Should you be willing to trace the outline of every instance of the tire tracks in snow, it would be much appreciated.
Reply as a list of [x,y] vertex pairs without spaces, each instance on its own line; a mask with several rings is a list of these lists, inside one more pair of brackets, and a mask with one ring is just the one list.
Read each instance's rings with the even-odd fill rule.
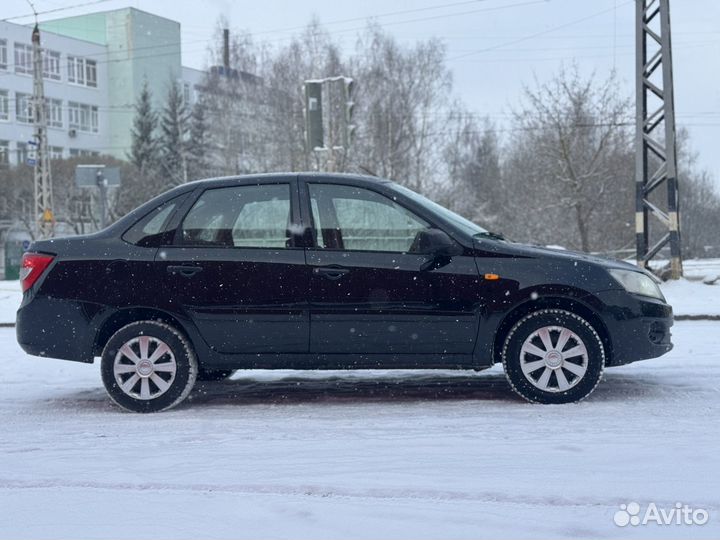
[[[307,485],[286,486],[282,485],[234,484],[215,485],[211,484],[180,484],[151,482],[145,483],[53,480],[21,480],[0,478],[0,490],[67,489],[85,489],[115,491],[157,491],[191,493],[207,493],[247,495],[289,496],[367,500],[424,500],[439,503],[450,503],[465,502],[507,504],[523,506],[568,507],[591,507],[618,508],[620,504],[627,503],[628,497],[624,496],[599,498],[556,496],[513,495],[501,492],[484,491],[476,492],[414,488],[375,488],[361,489],[339,488],[333,486]],[[670,507],[677,502],[673,499],[664,500],[652,499],[656,504]],[[703,508],[720,508],[720,501],[703,501]]]

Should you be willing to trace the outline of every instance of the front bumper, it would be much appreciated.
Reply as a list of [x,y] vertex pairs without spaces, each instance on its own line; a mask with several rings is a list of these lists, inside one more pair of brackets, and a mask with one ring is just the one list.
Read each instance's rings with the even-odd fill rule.
[[602,303],[601,314],[610,335],[611,349],[607,364],[609,366],[618,366],[641,360],[659,357],[673,349],[670,330],[673,324],[673,314],[671,306],[660,300],[636,296],[621,290],[602,291],[594,296]]

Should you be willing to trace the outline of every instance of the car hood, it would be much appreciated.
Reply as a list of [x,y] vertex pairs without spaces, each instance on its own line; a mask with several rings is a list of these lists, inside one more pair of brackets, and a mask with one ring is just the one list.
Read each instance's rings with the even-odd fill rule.
[[497,255],[510,257],[525,258],[551,258],[568,261],[582,261],[598,265],[607,268],[615,268],[639,271],[638,267],[630,263],[616,259],[603,257],[582,252],[525,244],[502,241],[481,239],[483,240],[476,240],[476,248],[485,251],[489,250]]

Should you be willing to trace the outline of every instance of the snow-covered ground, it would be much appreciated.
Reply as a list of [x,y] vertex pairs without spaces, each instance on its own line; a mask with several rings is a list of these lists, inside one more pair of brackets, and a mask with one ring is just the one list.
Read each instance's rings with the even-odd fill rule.
[[[109,403],[101,386],[98,366],[28,357],[16,346],[13,329],[0,329],[0,538],[484,538],[673,537],[715,538],[720,537],[720,322],[687,321],[674,326],[675,350],[663,358],[607,370],[604,381],[589,399],[578,405],[544,406],[526,404],[513,395],[499,368],[478,374],[462,372],[240,372],[231,380],[198,388],[187,403],[171,412],[148,416],[123,413]],[[702,526],[615,526],[612,515],[630,501],[671,510],[677,502],[710,511],[710,521]]]
[[17,308],[19,307],[22,299],[22,294],[19,282],[17,281],[0,281],[0,324],[11,324],[15,322]]

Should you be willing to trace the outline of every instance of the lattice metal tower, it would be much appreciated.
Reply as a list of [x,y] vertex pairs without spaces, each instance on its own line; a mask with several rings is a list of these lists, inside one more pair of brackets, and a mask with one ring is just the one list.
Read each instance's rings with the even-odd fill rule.
[[[669,0],[636,0],[636,201],[636,228],[637,262],[639,266],[647,267],[649,262],[664,247],[669,244],[671,259],[671,277],[677,280],[682,274],[678,180],[677,173],[676,140],[669,5]],[[662,232],[661,236],[651,245],[649,216],[655,216]],[[666,190],[666,209],[662,209],[656,194],[654,203],[650,197],[662,187]]]
[[35,232],[35,239],[46,238],[53,236],[54,223],[52,193],[52,185],[47,135],[47,111],[44,94],[43,73],[43,60],[40,42],[40,33],[37,23],[32,33],[33,59],[33,120],[35,127],[35,139],[36,153],[34,166]]

